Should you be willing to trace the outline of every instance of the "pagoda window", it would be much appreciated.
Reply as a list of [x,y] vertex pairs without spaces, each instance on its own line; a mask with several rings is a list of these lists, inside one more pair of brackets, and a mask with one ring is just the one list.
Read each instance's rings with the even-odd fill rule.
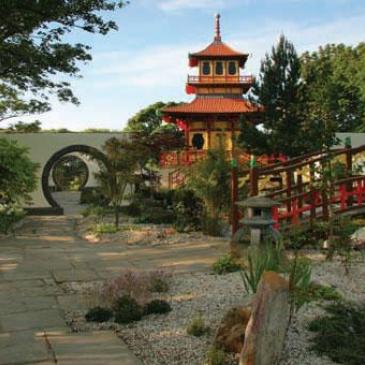
[[205,142],[203,135],[204,134],[199,133],[195,133],[192,139],[192,143],[193,147],[199,150],[203,149]]
[[231,60],[228,64],[228,71],[229,75],[236,75],[237,71],[236,62],[232,61]]
[[210,62],[203,62],[202,69],[203,76],[204,75],[210,75],[211,73],[211,69]]
[[223,62],[219,61],[217,63],[216,61],[215,68],[215,74],[218,75],[223,75],[224,73]]

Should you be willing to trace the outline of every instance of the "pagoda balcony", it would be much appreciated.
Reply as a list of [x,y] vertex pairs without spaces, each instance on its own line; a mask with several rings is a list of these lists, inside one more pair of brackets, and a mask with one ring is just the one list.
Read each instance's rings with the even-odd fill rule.
[[237,76],[224,75],[220,76],[206,76],[202,75],[196,76],[188,75],[187,82],[188,84],[193,85],[203,84],[212,85],[218,84],[239,85],[253,85],[255,79],[253,75]]

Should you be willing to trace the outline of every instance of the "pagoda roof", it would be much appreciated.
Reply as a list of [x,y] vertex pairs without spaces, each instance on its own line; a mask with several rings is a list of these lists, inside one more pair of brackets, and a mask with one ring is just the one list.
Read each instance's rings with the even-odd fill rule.
[[249,55],[245,53],[241,53],[236,51],[229,46],[223,42],[219,40],[214,40],[211,44],[201,51],[194,53],[189,54],[189,58],[201,58],[208,57],[206,58],[225,57],[243,59],[247,60],[248,56]]
[[262,111],[261,107],[250,102],[242,98],[233,98],[222,97],[218,98],[210,97],[208,98],[198,97],[190,103],[186,103],[175,106],[165,108],[161,111],[166,115],[171,114],[231,114],[252,113],[256,113]]

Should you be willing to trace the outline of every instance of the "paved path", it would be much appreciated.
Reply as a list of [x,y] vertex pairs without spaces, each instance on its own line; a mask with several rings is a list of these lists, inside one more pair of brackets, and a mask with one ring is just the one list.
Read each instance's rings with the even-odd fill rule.
[[21,234],[13,238],[0,239],[0,365],[46,364],[69,365],[97,364],[110,365],[140,365],[139,361],[130,353],[123,342],[111,331],[79,334],[71,333],[65,322],[64,310],[77,310],[85,305],[80,297],[63,291],[64,283],[102,280],[116,275],[125,268],[141,270],[163,267],[173,268],[178,271],[206,270],[225,248],[218,244],[175,245],[175,247],[129,248],[120,243],[97,245],[91,245],[77,238],[73,229],[75,220],[71,217],[35,217],[27,219],[21,230]]

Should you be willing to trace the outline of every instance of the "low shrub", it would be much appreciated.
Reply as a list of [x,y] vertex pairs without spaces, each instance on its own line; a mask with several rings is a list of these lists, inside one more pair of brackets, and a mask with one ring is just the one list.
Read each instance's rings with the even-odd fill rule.
[[223,234],[223,226],[222,221],[218,218],[214,218],[206,216],[208,215],[203,215],[202,222],[202,232],[207,235],[210,236],[217,237],[221,237]]
[[110,212],[110,209],[106,207],[90,205],[81,212],[83,213],[81,213],[83,217],[95,216],[97,218],[98,222],[101,222],[106,215]]
[[158,270],[156,271],[152,271],[150,274],[150,283],[149,290],[154,293],[163,293],[168,292],[170,287],[169,280],[171,274],[167,273],[167,272],[162,270]]
[[174,223],[175,219],[175,213],[170,210],[166,210],[165,208],[159,207],[147,207],[149,208],[145,208],[140,217],[136,219],[135,223],[146,224],[144,223],[157,224],[170,224]]
[[238,271],[242,269],[241,265],[229,254],[226,254],[218,259],[213,265],[212,268],[214,272],[215,273],[219,275],[230,273]]
[[98,306],[98,307],[91,308],[86,314],[85,317],[86,321],[91,322],[105,322],[109,320],[113,317],[113,312],[109,309]]
[[99,206],[107,206],[109,202],[108,200],[102,192],[100,188],[96,187],[85,187],[81,189],[80,202],[80,204],[85,204]]
[[100,223],[91,227],[91,232],[98,235],[101,234],[113,234],[118,232],[119,230],[114,224],[104,223]]
[[225,363],[226,357],[226,353],[222,350],[218,348],[214,347],[213,347],[208,351],[207,356],[207,365],[222,365]]
[[128,295],[125,295],[115,301],[113,308],[115,313],[115,322],[122,324],[127,324],[132,322],[141,320],[143,313],[142,307],[138,304],[136,300]]
[[192,336],[199,337],[200,337],[208,333],[210,329],[209,328],[209,327],[205,325],[205,321],[201,315],[199,315],[193,319],[189,324],[187,328],[187,334]]
[[169,303],[164,300],[153,300],[145,305],[144,310],[144,314],[148,315],[151,314],[165,314],[171,311],[172,309]]
[[311,350],[322,356],[327,356],[333,361],[340,364],[353,365],[363,365],[365,357],[365,304],[359,305],[351,303],[337,302],[325,307],[327,315],[315,319],[309,324],[308,329],[313,332],[315,332],[315,336],[311,339]]
[[25,212],[21,209],[11,205],[5,204],[0,204],[0,233],[7,234],[12,231],[13,228],[15,224],[19,221],[24,218],[25,214]]

